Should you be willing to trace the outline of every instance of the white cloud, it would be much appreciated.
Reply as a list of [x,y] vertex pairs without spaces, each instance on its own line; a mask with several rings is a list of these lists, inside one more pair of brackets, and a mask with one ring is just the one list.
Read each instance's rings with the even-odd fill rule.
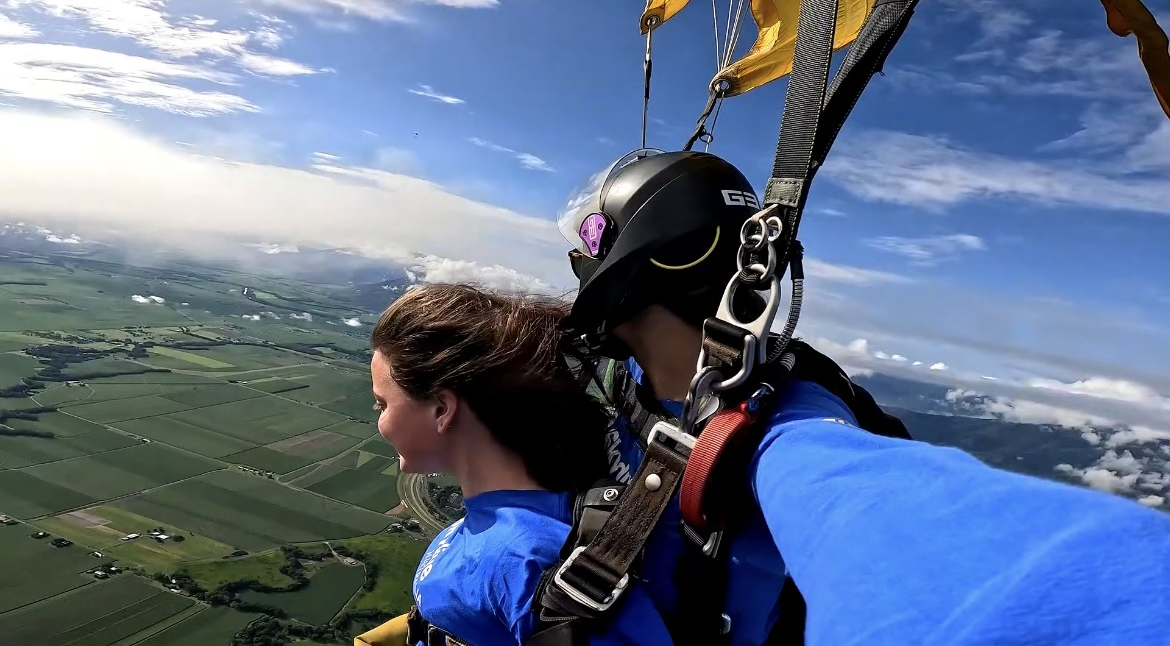
[[1159,443],[1164,440],[1170,440],[1170,431],[1154,429],[1147,426],[1137,425],[1115,433],[1109,436],[1105,446],[1114,447],[1136,444]]
[[1151,387],[1128,380],[1099,377],[1093,377],[1083,380],[1067,383],[1052,379],[1037,378],[1030,380],[1029,385],[1036,388],[1052,389],[1074,394],[1113,399],[1126,402],[1145,404],[1170,411],[1170,398],[1162,397]]
[[987,246],[983,239],[978,236],[970,234],[951,234],[931,237],[912,238],[892,236],[886,236],[869,239],[865,242],[871,247],[910,259],[914,264],[929,266],[945,260],[954,260],[961,252],[986,250]]
[[427,4],[453,8],[493,8],[499,5],[499,0],[256,0],[263,4],[316,16],[352,16],[382,22],[410,22],[414,19],[403,8],[417,4]]
[[803,260],[803,266],[806,277],[833,283],[840,283],[858,286],[872,285],[882,283],[907,283],[912,282],[910,278],[886,272],[843,265],[832,264],[812,257],[808,257]]
[[360,327],[362,324],[360,320],[356,317],[346,318],[342,319],[342,323],[350,327]]
[[0,38],[11,39],[30,38],[39,35],[39,31],[29,25],[19,22],[4,14],[0,14]]
[[93,30],[132,39],[140,45],[166,56],[179,58],[203,55],[229,56],[239,53],[249,39],[248,32],[241,30],[222,31],[213,29],[200,17],[181,17],[175,20],[165,11],[165,3],[159,0],[8,0],[8,5],[15,8],[32,7],[54,17],[84,20]]
[[83,22],[86,31],[128,39],[151,54],[166,59],[186,62],[194,60],[208,66],[224,62],[231,63],[252,74],[279,77],[306,75],[330,70],[318,70],[293,60],[253,51],[249,45],[275,51],[284,41],[290,26],[279,18],[252,12],[246,14],[253,23],[252,28],[218,29],[219,20],[202,16],[170,13],[166,0],[8,0],[8,6],[28,11],[28,15],[50,16],[74,25]]
[[[199,245],[204,242],[187,232],[221,232],[225,235],[246,235],[278,245],[314,244],[353,248],[366,255],[417,263],[416,251],[438,260],[427,260],[429,269],[443,273],[455,265],[443,265],[442,258],[455,258],[487,268],[483,271],[517,281],[521,271],[556,289],[575,284],[565,258],[565,244],[554,223],[455,195],[436,184],[416,177],[321,159],[312,171],[263,164],[220,160],[192,153],[187,147],[174,145],[171,137],[154,139],[135,132],[121,121],[85,112],[63,117],[0,109],[0,173],[8,188],[0,193],[0,210],[30,219],[48,216],[118,224],[165,237],[176,244]],[[230,249],[204,245],[206,252],[232,253]]]
[[421,84],[416,88],[409,88],[407,91],[412,94],[428,98],[438,102],[453,105],[462,104],[466,103],[463,99],[435,91],[430,85]]
[[1019,198],[1045,205],[1074,204],[1099,208],[1163,214],[1170,214],[1170,179],[1129,177],[1107,167],[1087,166],[1071,162],[1048,163],[1017,159],[963,147],[940,136],[928,136],[871,129],[855,135],[839,146],[824,168],[827,177],[851,193],[864,199],[935,209],[977,198]]
[[410,266],[414,271],[410,273],[421,282],[440,283],[473,283],[489,288],[506,292],[549,293],[555,291],[550,284],[507,267],[496,265],[485,266],[475,262],[430,256],[425,256]]
[[995,0],[942,0],[938,3],[948,11],[954,13],[959,18],[971,18],[978,22],[982,37],[978,43],[997,42],[1018,34],[1033,22],[1026,13],[1011,5]]
[[555,170],[544,160],[536,156],[529,153],[517,153],[516,158],[525,169],[551,172]]
[[[1075,468],[1069,464],[1056,465],[1055,470],[1078,478],[1090,487],[1112,493],[1127,494],[1134,498],[1140,491],[1165,492],[1170,485],[1170,464],[1155,453],[1146,453],[1136,456],[1129,450],[1120,453],[1110,448],[1096,462],[1084,469]],[[1164,497],[1154,493],[1142,497],[1137,501],[1150,506],[1158,506],[1164,503]]]
[[256,74],[272,76],[291,76],[315,74],[326,70],[317,70],[295,61],[284,58],[260,54],[244,53],[237,59],[237,64],[241,67]]
[[1066,463],[1056,466],[1057,471],[1064,472],[1078,477],[1089,487],[1110,493],[1120,493],[1132,491],[1140,475],[1136,473],[1121,475],[1107,469],[1092,467],[1085,469],[1076,469]]
[[471,137],[467,140],[476,145],[500,153],[511,155],[518,160],[523,167],[532,170],[550,172],[556,170],[544,160],[538,156],[528,153],[523,152],[476,137]]
[[929,366],[929,370],[934,371],[944,371],[948,369],[948,366],[944,363],[938,362]]
[[76,46],[34,43],[0,43],[0,94],[100,112],[113,112],[113,102],[147,107],[190,116],[205,116],[245,111],[254,113],[259,108],[242,97],[219,91],[200,91],[181,86],[177,82],[194,80],[225,84],[234,81],[232,75],[195,64],[180,64],[115,52]]

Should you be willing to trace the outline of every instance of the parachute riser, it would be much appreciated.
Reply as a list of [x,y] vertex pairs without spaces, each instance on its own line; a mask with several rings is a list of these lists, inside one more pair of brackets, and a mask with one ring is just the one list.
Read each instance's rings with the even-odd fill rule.
[[[801,0],[792,72],[787,90],[773,171],[766,185],[762,209],[743,225],[737,273],[727,284],[717,315],[704,321],[701,351],[696,364],[696,373],[684,404],[683,431],[694,434],[695,407],[710,395],[733,389],[747,381],[754,367],[780,357],[796,331],[803,295],[803,249],[796,235],[811,183],[838,133],[873,74],[879,71],[894,44],[899,40],[919,0],[877,0],[831,86],[827,89],[839,0]],[[766,285],[767,295],[765,310],[752,321],[742,323],[734,313],[734,297],[741,287],[759,290]],[[788,268],[793,285],[788,317],[770,353],[767,342],[780,300],[780,277]],[[710,98],[687,147],[705,133],[705,122],[716,102],[731,90],[730,83],[718,85],[719,76],[711,86]],[[738,366],[730,378],[722,372],[730,366]]]
[[[696,363],[696,374],[691,382],[680,417],[680,425],[683,432],[692,433],[700,420],[699,407],[711,413],[716,412],[703,405],[708,398],[737,388],[745,383],[756,366],[771,360],[768,344],[769,335],[779,309],[781,297],[780,276],[776,271],[781,267],[776,242],[782,238],[785,228],[774,204],[761,210],[743,223],[740,233],[741,244],[737,254],[737,273],[728,281],[715,316],[704,321],[702,332],[702,343]],[[736,298],[739,289],[746,289],[766,292],[763,310],[749,320],[743,320],[737,315]],[[790,323],[799,312],[799,283],[795,282],[789,317]],[[730,377],[723,371],[729,366],[737,367]]]

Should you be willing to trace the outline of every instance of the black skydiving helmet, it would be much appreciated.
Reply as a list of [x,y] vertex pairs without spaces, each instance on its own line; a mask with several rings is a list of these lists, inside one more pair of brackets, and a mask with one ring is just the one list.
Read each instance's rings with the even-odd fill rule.
[[731,164],[712,154],[692,151],[672,152],[644,148],[627,154],[592,177],[583,188],[575,191],[557,219],[560,230],[575,248],[568,253],[580,286],[569,319],[575,329],[600,344],[609,344],[612,329],[652,303],[659,303],[696,325],[714,313],[726,282],[736,271],[735,255],[741,223],[760,210],[756,194],[748,179]]

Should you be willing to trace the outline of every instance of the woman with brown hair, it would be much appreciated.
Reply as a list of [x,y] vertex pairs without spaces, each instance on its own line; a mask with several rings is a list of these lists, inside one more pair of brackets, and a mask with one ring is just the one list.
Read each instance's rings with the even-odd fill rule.
[[[562,323],[570,306],[552,299],[505,296],[461,285],[425,285],[407,292],[382,314],[373,331],[371,373],[379,433],[399,451],[402,472],[452,474],[458,479],[464,496],[466,515],[438,535],[420,562],[411,588],[414,601],[412,643],[423,637],[416,632],[434,627],[464,642],[482,646],[524,644],[538,623],[532,602],[543,571],[558,561],[560,549],[571,529],[573,496],[605,477],[609,469],[605,439],[609,417],[602,404],[578,385],[566,358]],[[592,639],[593,644],[670,644],[668,633],[645,593],[636,584],[626,593],[625,607],[604,635]]]

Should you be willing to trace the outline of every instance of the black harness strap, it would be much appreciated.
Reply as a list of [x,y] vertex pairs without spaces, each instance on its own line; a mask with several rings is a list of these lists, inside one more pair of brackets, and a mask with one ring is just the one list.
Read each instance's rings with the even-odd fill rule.
[[425,646],[472,646],[467,642],[463,641],[427,621],[419,612],[417,606],[412,606],[407,619],[407,645],[412,646],[421,643]]

